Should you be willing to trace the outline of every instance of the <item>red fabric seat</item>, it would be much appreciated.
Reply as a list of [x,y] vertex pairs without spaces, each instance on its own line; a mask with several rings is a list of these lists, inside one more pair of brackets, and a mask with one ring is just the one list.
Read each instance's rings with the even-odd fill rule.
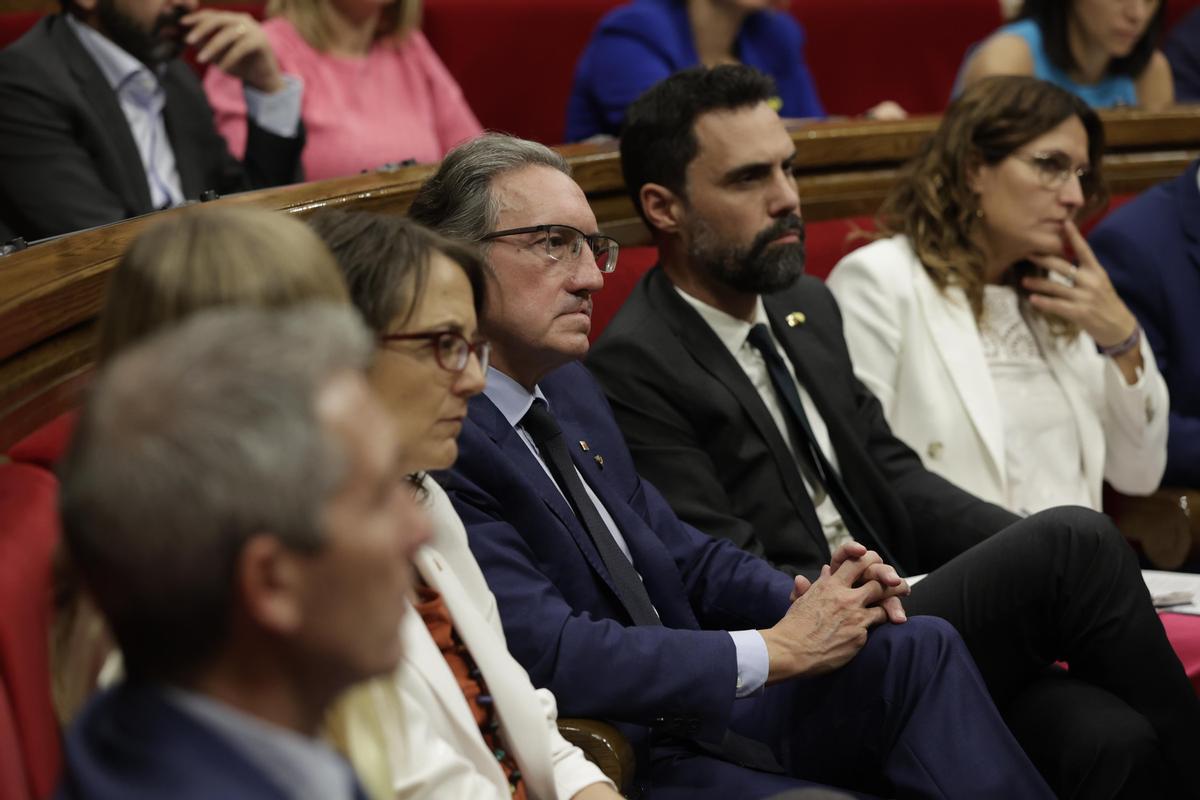
[[77,412],[71,411],[63,414],[29,434],[11,447],[7,455],[13,462],[34,465],[52,471],[64,453],[68,444],[77,419]]
[[[59,537],[57,510],[58,481],[50,471],[26,464],[0,463],[0,610],[0,677],[6,690],[5,702],[10,711],[29,797],[48,798],[57,782],[61,766],[61,749],[59,731],[51,697],[48,640],[51,611],[51,563]],[[5,747],[4,704],[0,704],[0,748]],[[13,760],[12,752],[0,754],[0,766]]]
[[30,781],[27,775],[15,717],[9,698],[9,692],[3,678],[0,676],[0,797],[9,800],[34,800],[30,787]]
[[1170,613],[1163,613],[1159,615],[1171,644],[1182,664],[1186,673],[1198,695],[1200,695],[1200,617],[1190,615]]

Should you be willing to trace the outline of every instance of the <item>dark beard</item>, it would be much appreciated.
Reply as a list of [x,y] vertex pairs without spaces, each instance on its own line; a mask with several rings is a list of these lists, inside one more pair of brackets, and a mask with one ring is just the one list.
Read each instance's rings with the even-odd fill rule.
[[99,0],[97,7],[97,16],[102,32],[117,45],[152,69],[178,56],[183,51],[185,31],[180,24],[181,17],[188,15],[187,9],[182,6],[166,9],[158,16],[149,32],[141,28],[136,21],[117,8],[114,0]]
[[[793,214],[780,219],[759,233],[748,246],[739,248],[722,244],[704,220],[697,220],[691,227],[691,243],[689,249],[689,258],[694,268],[723,285],[744,294],[769,294],[791,287],[803,273],[805,262],[805,229],[803,219]],[[771,245],[775,240],[789,233],[798,233],[799,243]]]

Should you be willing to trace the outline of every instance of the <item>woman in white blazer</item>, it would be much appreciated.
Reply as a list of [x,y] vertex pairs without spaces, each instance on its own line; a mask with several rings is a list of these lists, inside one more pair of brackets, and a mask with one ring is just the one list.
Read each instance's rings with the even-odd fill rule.
[[[1103,480],[1128,494],[1149,494],[1158,487],[1166,462],[1168,391],[1134,317],[1119,298],[1073,222],[1077,214],[1104,202],[1101,178],[1102,128],[1094,112],[1070,93],[1032,78],[996,77],[972,86],[949,108],[939,128],[904,171],[880,212],[881,239],[846,256],[827,281],[844,315],[845,333],[857,376],[878,396],[893,431],[917,451],[927,467],[975,494],[1022,514],[1065,503],[1101,508]],[[1066,245],[1074,251],[1075,263],[1066,258]]]
[[[494,597],[468,547],[465,530],[442,489],[420,472],[450,467],[457,455],[456,438],[467,411],[467,400],[483,388],[489,346],[477,335],[476,316],[484,297],[483,267],[477,254],[403,218],[355,212],[323,212],[311,222],[336,255],[354,302],[381,342],[370,380],[401,431],[402,446],[397,458],[398,475],[409,474],[426,507],[432,527],[432,540],[414,559],[422,586],[421,601],[403,618],[404,656],[394,677],[360,686],[336,708],[329,727],[376,798],[459,798],[507,800],[511,797],[592,800],[620,797],[609,780],[557,731],[555,697],[547,690],[533,688],[524,669],[508,653]],[[444,643],[446,627],[453,626],[452,646],[441,647],[433,634],[439,622]],[[469,703],[464,689],[488,694],[491,699]],[[449,660],[460,659],[457,674]]]

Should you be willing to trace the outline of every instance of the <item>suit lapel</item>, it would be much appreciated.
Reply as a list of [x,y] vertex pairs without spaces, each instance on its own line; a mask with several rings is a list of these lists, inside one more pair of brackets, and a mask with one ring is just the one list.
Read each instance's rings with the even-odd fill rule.
[[1183,222],[1182,226],[1187,242],[1187,249],[1189,257],[1194,267],[1200,271],[1200,223],[1196,223],[1200,218],[1200,187],[1197,182],[1197,174],[1200,169],[1200,161],[1194,162],[1179,180],[1179,204],[1181,208],[1180,218]]
[[[530,482],[543,502],[565,528],[591,567],[618,598],[619,594],[590,536],[557,486],[517,432],[495,405],[482,393],[468,402],[480,409],[476,416],[481,427],[499,448],[505,456],[517,466],[518,472]],[[559,415],[559,410],[551,406],[570,444],[571,440],[565,430],[566,423]]]
[[751,421],[760,437],[765,441],[780,473],[788,496],[808,532],[818,544],[819,552],[828,553],[828,545],[793,454],[751,381],[726,347],[703,319],[681,298],[659,267],[652,275],[648,285],[655,304],[666,312],[664,317],[684,347],[690,352],[697,363],[730,391]]
[[991,468],[999,477],[1001,486],[1006,485],[1006,478],[1002,421],[997,395],[983,350],[977,323],[964,294],[959,288],[949,287],[944,294],[929,280],[920,274],[915,282],[916,298],[922,309],[921,317],[926,325],[931,339],[970,421],[984,444]]
[[97,65],[63,18],[59,18],[51,31],[51,38],[77,83],[84,105],[95,116],[97,129],[100,134],[98,145],[109,151],[107,160],[116,167],[121,179],[121,185],[113,188],[120,194],[127,207],[139,214],[152,211],[149,188],[140,154],[116,95]]
[[[466,590],[440,553],[426,546],[416,555],[417,566],[426,583],[441,594],[456,630],[479,669],[495,702],[496,712],[504,726],[505,743],[515,753],[533,797],[553,797],[555,793],[553,774],[543,768],[551,763],[549,742],[546,735],[546,722],[540,706],[527,702],[533,690],[526,676],[509,654],[503,641],[479,613]],[[473,717],[453,714],[456,723],[467,728],[468,737],[473,741],[479,740]],[[461,691],[455,681],[451,690],[461,696]],[[523,685],[528,687],[529,693],[520,691]]]

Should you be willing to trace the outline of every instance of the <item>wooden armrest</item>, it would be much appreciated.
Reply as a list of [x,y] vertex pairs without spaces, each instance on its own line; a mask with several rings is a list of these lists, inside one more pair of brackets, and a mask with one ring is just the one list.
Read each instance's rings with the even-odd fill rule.
[[636,765],[632,747],[620,732],[610,724],[597,720],[581,718],[560,718],[557,722],[559,730],[563,737],[581,749],[616,785],[622,794],[627,794],[631,787]]
[[1179,569],[1200,546],[1200,490],[1164,487],[1147,497],[1135,497],[1112,492],[1107,499],[1106,507],[1121,531],[1130,540],[1140,545],[1144,554],[1155,568],[1169,570]]

